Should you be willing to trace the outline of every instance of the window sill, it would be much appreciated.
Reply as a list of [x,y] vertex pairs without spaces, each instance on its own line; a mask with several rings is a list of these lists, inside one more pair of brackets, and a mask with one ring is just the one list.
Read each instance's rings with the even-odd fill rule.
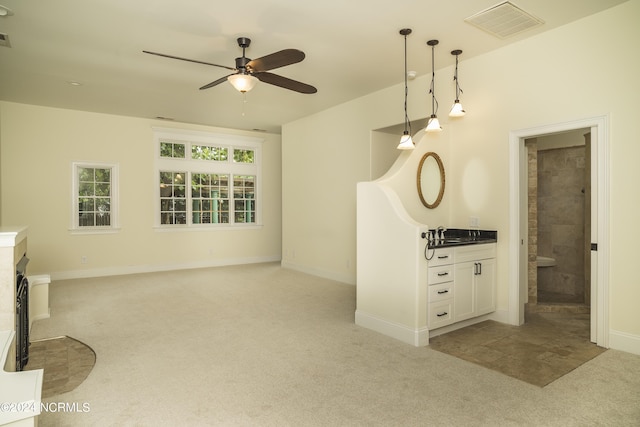
[[263,228],[263,224],[237,225],[233,225],[225,224],[223,225],[193,225],[189,226],[185,225],[161,226],[156,225],[153,228],[155,232],[183,232],[224,231],[254,230]]
[[75,228],[69,229],[70,234],[75,235],[85,235],[108,234],[115,234],[121,231],[121,227],[112,227],[108,228]]

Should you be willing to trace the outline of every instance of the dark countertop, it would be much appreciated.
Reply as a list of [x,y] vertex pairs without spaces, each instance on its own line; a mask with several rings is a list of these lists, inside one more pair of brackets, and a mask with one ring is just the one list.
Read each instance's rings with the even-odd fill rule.
[[[435,240],[430,246],[430,248],[435,248],[459,246],[490,243],[494,243],[497,242],[497,231],[493,230],[461,229],[447,229],[444,233],[444,240]],[[435,234],[435,230],[431,230]]]

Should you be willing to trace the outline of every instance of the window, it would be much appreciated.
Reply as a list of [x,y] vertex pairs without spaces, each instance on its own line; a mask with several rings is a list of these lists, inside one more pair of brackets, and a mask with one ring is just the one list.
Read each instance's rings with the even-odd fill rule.
[[118,226],[117,197],[117,186],[118,170],[117,165],[92,163],[73,163],[72,167],[73,177],[73,211],[72,229],[86,231],[115,230]]
[[161,228],[184,227],[210,227],[251,226],[260,225],[261,140],[257,138],[183,131],[155,129],[155,140],[157,151],[156,179],[158,184],[156,225]]

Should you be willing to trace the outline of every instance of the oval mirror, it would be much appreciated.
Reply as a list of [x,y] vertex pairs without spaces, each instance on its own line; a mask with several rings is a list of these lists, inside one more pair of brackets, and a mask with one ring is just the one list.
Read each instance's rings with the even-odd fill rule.
[[423,205],[430,209],[436,208],[440,203],[444,194],[445,184],[445,170],[441,158],[435,152],[428,152],[421,158],[417,173],[417,188],[420,199]]

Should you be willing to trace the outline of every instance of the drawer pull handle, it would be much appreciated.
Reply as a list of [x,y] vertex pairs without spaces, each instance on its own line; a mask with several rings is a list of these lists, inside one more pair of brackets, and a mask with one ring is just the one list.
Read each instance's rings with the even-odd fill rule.
[[443,276],[447,276],[448,274],[448,272],[441,272],[437,274],[437,275],[441,277]]
[[448,312],[442,312],[444,313],[439,313],[435,315],[438,317],[442,317],[448,315]]
[[441,290],[436,293],[440,294],[445,294],[449,292],[448,290]]
[[450,257],[447,255],[441,255],[437,257],[439,258],[437,259],[446,259]]

